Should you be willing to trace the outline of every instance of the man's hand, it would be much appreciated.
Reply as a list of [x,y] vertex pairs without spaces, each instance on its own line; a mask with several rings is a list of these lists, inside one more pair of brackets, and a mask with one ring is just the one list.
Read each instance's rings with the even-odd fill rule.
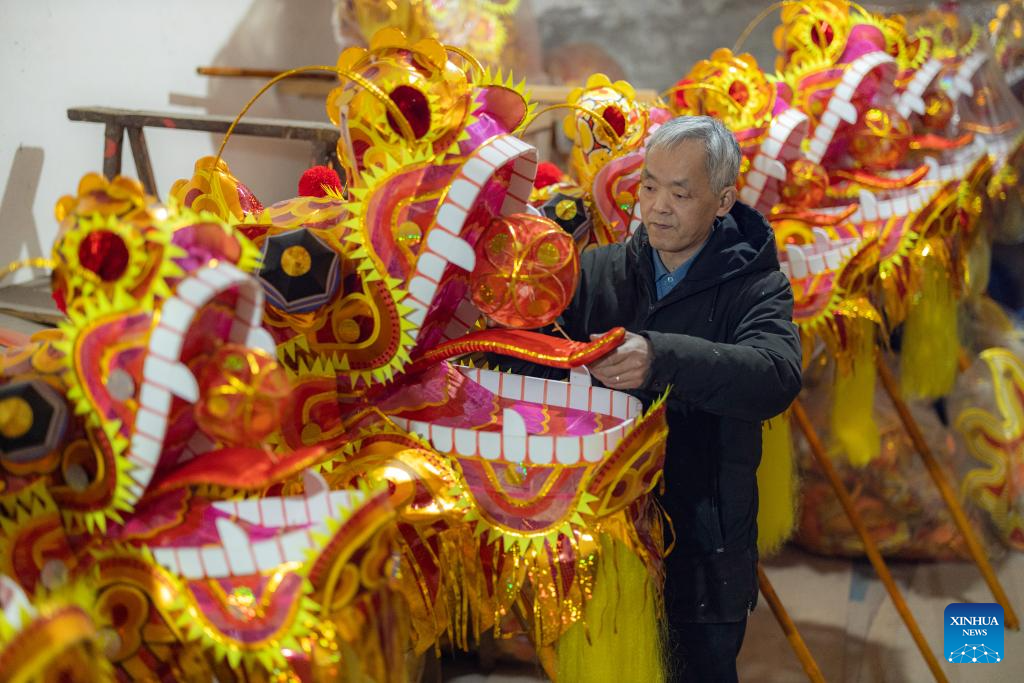
[[[637,389],[645,383],[651,370],[652,352],[649,340],[645,337],[626,331],[624,342],[612,352],[588,366],[590,372],[609,388],[619,390]],[[592,340],[602,335],[591,335]]]

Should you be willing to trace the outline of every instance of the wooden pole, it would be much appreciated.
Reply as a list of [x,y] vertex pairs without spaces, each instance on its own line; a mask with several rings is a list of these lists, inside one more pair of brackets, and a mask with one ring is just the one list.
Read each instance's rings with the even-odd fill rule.
[[792,413],[809,444],[812,455],[828,479],[853,527],[864,545],[867,556],[887,591],[897,611],[903,620],[936,681],[947,683],[947,679],[914,618],[866,526],[859,516],[850,495],[834,467],[823,445],[798,398],[792,405]]
[[1004,608],[1005,626],[1014,630],[1020,630],[1020,623],[1016,614],[959,502],[947,477],[924,437],[918,424],[900,395],[896,379],[881,354],[877,361],[878,372],[887,394],[895,407],[914,446],[923,461],[928,472],[935,483],[957,527],[964,538],[969,552],[996,600]]
[[778,596],[764,571],[762,564],[758,561],[757,570],[760,590],[776,618],[786,637],[798,658],[811,683],[824,683],[825,680],[816,662],[807,647],[795,624],[792,620]]

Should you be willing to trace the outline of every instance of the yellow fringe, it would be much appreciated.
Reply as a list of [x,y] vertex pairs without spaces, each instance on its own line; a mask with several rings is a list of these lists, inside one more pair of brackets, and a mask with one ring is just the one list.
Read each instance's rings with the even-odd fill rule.
[[795,523],[798,479],[796,474],[789,416],[788,411],[763,423],[762,432],[762,457],[757,473],[759,504],[757,521],[758,529],[758,550],[763,557],[772,554],[791,536]]
[[662,683],[666,680],[662,654],[663,633],[658,602],[660,593],[645,565],[625,544],[602,532],[600,539],[601,546],[593,594],[585,606],[583,622],[574,624],[557,642],[558,668],[557,680],[564,683],[623,683],[627,681]]
[[950,276],[939,258],[924,258],[922,264],[921,289],[909,311],[904,326],[900,361],[901,387],[904,398],[933,400],[948,394],[954,386],[958,368],[959,344],[957,322],[957,304]]
[[877,371],[875,363],[876,346],[873,323],[865,320],[855,322],[865,328],[853,336],[852,358],[849,369],[844,369],[837,363],[830,415],[830,429],[833,439],[851,464],[856,467],[864,467],[879,455],[881,446],[880,431],[874,417],[874,402]]

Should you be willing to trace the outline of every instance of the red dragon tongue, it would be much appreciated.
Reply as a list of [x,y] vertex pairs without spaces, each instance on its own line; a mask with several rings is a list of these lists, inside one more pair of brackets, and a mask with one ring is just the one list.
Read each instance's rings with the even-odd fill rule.
[[415,372],[428,366],[460,355],[483,352],[500,354],[547,366],[568,369],[588,364],[600,358],[620,345],[624,340],[625,332],[624,328],[614,328],[598,338],[586,343],[553,337],[533,331],[504,329],[490,329],[471,333],[457,339],[436,346],[415,360],[406,372]]
[[185,486],[211,485],[234,489],[251,490],[261,490],[301,471],[322,459],[325,450],[320,447],[311,447],[284,454],[253,448],[224,448],[201,454],[151,485],[150,495],[157,495],[166,491]]

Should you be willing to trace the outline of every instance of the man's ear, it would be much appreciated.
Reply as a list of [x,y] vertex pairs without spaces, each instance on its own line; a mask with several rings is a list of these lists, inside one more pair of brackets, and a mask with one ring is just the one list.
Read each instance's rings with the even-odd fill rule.
[[731,186],[724,189],[720,194],[719,199],[720,201],[718,209],[716,212],[716,217],[724,217],[731,210],[737,199],[737,189],[735,186]]

